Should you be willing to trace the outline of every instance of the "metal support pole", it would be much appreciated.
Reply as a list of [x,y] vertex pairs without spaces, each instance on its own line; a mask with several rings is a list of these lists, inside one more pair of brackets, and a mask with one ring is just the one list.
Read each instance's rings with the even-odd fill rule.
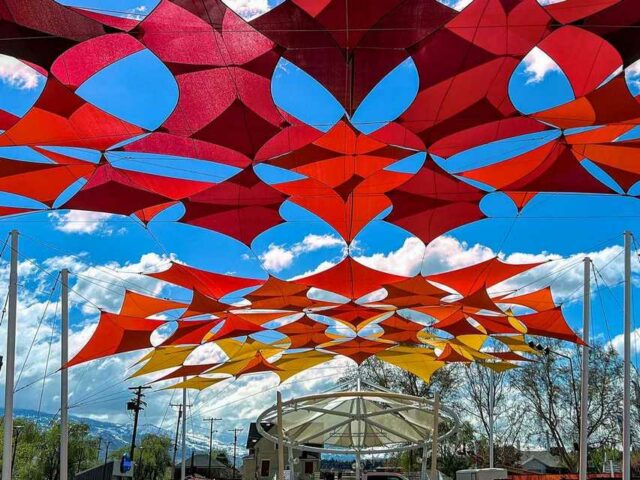
[[631,373],[631,272],[631,233],[627,231],[624,235],[624,344],[624,365],[623,410],[623,440],[622,444],[623,456],[623,463],[622,476],[623,480],[631,480],[631,435],[630,411],[631,391],[630,387]]
[[423,446],[423,449],[421,461],[421,471],[420,480],[427,480],[427,452],[428,448],[427,445],[427,441],[425,438],[425,442]]
[[68,480],[68,448],[69,434],[68,411],[68,370],[65,366],[68,360],[69,304],[68,279],[69,272],[66,268],[61,271],[61,402],[60,425],[60,480]]
[[[187,428],[186,430],[187,420],[187,393],[186,388],[183,388],[183,408],[182,439],[182,451],[181,474],[181,480],[185,480],[186,474],[186,436]],[[186,377],[183,377],[183,381],[186,381]]]
[[360,480],[361,476],[361,456],[359,451],[357,451],[356,454],[356,459],[355,464],[356,462],[355,474],[355,478],[356,480]]
[[10,235],[11,237],[11,250],[8,305],[7,343],[6,354],[6,365],[4,416],[3,449],[3,455],[2,478],[10,480],[12,471],[13,413],[14,389],[15,361],[16,325],[17,311],[18,255],[18,234],[17,230],[12,230]]
[[494,417],[495,395],[495,374],[493,370],[489,370],[489,387],[488,410],[488,427],[489,457],[489,468],[494,468],[494,423],[495,415]]
[[434,422],[433,425],[432,442],[431,463],[430,480],[437,480],[438,473],[437,466],[437,461],[438,439],[439,434],[438,430],[439,424],[439,419],[440,397],[439,393],[436,392],[433,405],[433,418]]
[[289,468],[290,472],[288,480],[294,480],[295,475],[294,474],[294,467],[295,469],[294,462],[294,455],[293,448],[289,447],[288,448],[288,456]]
[[282,403],[282,395],[279,390],[277,393],[277,411],[278,445],[278,480],[284,480],[284,431],[283,426]]
[[[178,444],[181,418],[182,414],[182,405],[179,404],[178,418],[176,428],[174,446],[173,452],[172,467],[173,467],[171,477],[172,480],[175,480],[176,474],[176,460]],[[177,405],[172,404],[173,407]]]
[[584,258],[584,286],[583,309],[583,340],[585,344],[582,349],[581,381],[580,420],[580,437],[579,460],[579,480],[587,480],[588,466],[587,458],[588,450],[588,422],[589,392],[589,354],[590,328],[590,294],[591,290],[590,283],[590,274],[591,261],[589,257]]

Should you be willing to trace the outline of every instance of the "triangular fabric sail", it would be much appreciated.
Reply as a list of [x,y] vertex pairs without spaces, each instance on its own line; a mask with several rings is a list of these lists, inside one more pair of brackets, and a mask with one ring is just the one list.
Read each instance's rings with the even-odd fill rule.
[[482,287],[489,288],[503,281],[511,278],[543,264],[544,262],[516,264],[503,263],[499,258],[495,257],[485,261],[459,269],[437,274],[428,275],[426,278],[430,281],[450,287],[463,296],[468,296]]
[[177,328],[170,337],[163,341],[162,346],[172,345],[198,345],[202,343],[208,333],[215,327],[223,321],[223,319],[219,319],[204,320],[182,320],[178,322]]
[[311,286],[336,293],[350,299],[355,300],[371,292],[380,288],[383,284],[396,282],[405,279],[406,277],[381,272],[370,268],[358,262],[350,257],[346,257],[341,262],[325,271],[295,280],[296,283]]
[[518,315],[516,318],[526,326],[528,334],[561,339],[567,341],[581,345],[585,345],[585,342],[571,330],[563,314],[561,307],[557,307],[552,309],[525,315]]
[[195,346],[160,346],[152,351],[145,363],[142,367],[132,374],[129,378],[132,378],[168,369],[182,366],[184,362],[195,349]]
[[184,308],[187,304],[163,298],[159,298],[142,294],[131,290],[126,290],[120,310],[121,315],[145,318],[165,311]]
[[445,365],[445,362],[437,360],[434,352],[429,349],[416,347],[407,352],[403,351],[398,351],[396,347],[377,354],[375,355],[385,362],[389,363],[412,373],[428,383],[430,382],[432,376],[437,370]]
[[84,346],[63,368],[67,368],[86,362],[113,355],[152,347],[151,338],[151,333],[166,322],[159,320],[151,320],[128,316],[119,315],[103,311],[101,315],[96,329],[89,341]]
[[309,369],[333,360],[335,356],[331,354],[315,350],[305,352],[284,354],[272,364],[278,368],[275,372],[283,383],[297,374]]
[[200,391],[215,385],[219,383],[228,379],[229,378],[213,378],[201,376],[196,376],[163,388],[163,390],[172,389],[194,389]]
[[260,285],[264,281],[259,279],[245,278],[206,271],[172,261],[169,269],[159,272],[145,274],[151,277],[189,289],[196,289],[203,294],[215,299],[218,299],[234,291],[253,286]]

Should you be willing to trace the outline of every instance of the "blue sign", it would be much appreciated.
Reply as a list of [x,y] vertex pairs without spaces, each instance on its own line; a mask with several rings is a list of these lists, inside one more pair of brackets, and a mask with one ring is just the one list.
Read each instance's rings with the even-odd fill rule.
[[121,459],[120,464],[120,469],[121,473],[125,473],[131,470],[133,465],[133,461],[129,458],[128,454],[124,454]]

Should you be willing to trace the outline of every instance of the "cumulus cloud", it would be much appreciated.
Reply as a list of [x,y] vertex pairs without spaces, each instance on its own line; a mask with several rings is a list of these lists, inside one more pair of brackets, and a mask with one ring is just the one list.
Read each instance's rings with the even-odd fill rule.
[[289,267],[293,264],[294,256],[293,252],[282,246],[271,243],[266,252],[264,252],[258,256],[264,268],[269,271],[277,273]]
[[625,74],[627,82],[633,94],[636,95],[640,93],[640,60],[629,66],[625,69]]
[[[456,269],[475,264],[496,256],[509,263],[524,263],[547,262],[542,265],[494,287],[493,292],[506,292],[518,290],[522,293],[551,285],[556,301],[561,302],[576,300],[583,281],[582,258],[589,256],[602,278],[598,277],[599,282],[610,286],[619,284],[623,279],[623,258],[621,246],[611,246],[592,252],[586,252],[565,256],[548,252],[534,253],[515,252],[507,255],[480,244],[470,244],[445,235],[430,243],[427,248],[416,238],[408,238],[399,249],[389,252],[357,256],[356,260],[370,267],[401,275],[415,275],[418,271],[426,275]],[[632,264],[634,273],[640,272],[640,265],[636,258]],[[379,291],[371,295],[371,301],[379,300]],[[592,288],[596,289],[596,283],[592,281]]]
[[271,9],[268,0],[223,0],[225,4],[239,15],[246,20],[250,20],[265,13]]
[[321,235],[313,234],[308,234],[302,241],[295,243],[289,247],[272,243],[268,246],[267,250],[258,256],[259,259],[266,270],[276,273],[286,269],[292,266],[296,258],[303,254],[313,252],[322,249],[341,247],[344,251],[346,248],[346,243],[340,238],[334,235],[328,234]]
[[558,65],[542,50],[535,46],[524,58],[525,68],[524,72],[527,77],[527,84],[539,83],[551,72],[560,71]]
[[44,77],[34,69],[28,65],[13,57],[0,54],[0,81],[13,88],[20,90],[31,90],[37,88]]
[[[631,331],[631,354],[633,358],[636,355],[640,354],[640,328]],[[610,341],[608,345],[611,346],[622,356],[624,352],[624,333],[616,336]]]
[[52,220],[54,229],[62,232],[72,234],[98,234],[108,236],[114,234],[114,229],[108,223],[114,215],[105,213],[76,210],[71,210],[65,213],[55,212],[48,213],[48,217]]

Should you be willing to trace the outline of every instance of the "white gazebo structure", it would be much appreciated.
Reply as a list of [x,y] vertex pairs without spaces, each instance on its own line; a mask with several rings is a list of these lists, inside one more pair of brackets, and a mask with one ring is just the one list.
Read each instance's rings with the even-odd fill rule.
[[[356,458],[356,478],[359,478],[361,456],[368,454],[382,454],[424,448],[422,463],[423,478],[426,477],[426,462],[428,450],[436,451],[437,442],[453,434],[458,427],[458,417],[453,411],[439,405],[439,398],[429,399],[390,392],[369,384],[365,384],[373,390],[338,391],[296,398],[279,403],[264,412],[257,418],[257,428],[261,435],[280,445],[310,452],[338,454],[353,454]],[[435,469],[435,456],[432,452],[432,473]],[[262,424],[278,427],[265,429]]]

